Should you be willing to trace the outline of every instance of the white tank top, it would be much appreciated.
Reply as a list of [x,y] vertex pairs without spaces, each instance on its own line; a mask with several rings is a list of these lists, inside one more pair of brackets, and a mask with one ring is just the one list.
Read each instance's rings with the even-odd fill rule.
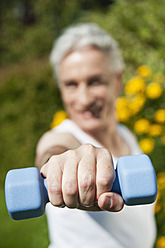
[[[124,206],[123,210],[117,213],[112,213],[104,211],[102,212],[90,212],[74,209],[68,209],[67,207],[60,209],[52,206],[49,202],[46,207],[46,211],[48,223],[50,239],[50,244],[49,248],[152,248],[156,237],[156,228],[154,214],[154,204],[138,206]],[[54,129],[55,132],[72,133],[81,144],[90,143],[97,147],[102,147],[99,143],[83,131],[76,125],[72,121],[67,119]],[[117,130],[119,134],[129,146],[131,151],[131,155],[141,154],[141,151],[134,137],[126,127],[122,125],[118,125]],[[114,165],[116,165],[117,159],[113,155]]]

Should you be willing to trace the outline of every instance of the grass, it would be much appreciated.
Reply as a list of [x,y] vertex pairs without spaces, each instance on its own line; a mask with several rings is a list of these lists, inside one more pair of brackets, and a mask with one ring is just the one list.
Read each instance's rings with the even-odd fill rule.
[[5,203],[3,186],[0,189],[0,217],[1,221],[0,228],[0,248],[10,248],[8,247],[16,248],[20,247],[29,248],[35,248],[37,247],[44,248],[48,247],[49,240],[48,239],[48,233],[46,219],[45,215],[39,218],[26,220],[18,221],[11,219],[7,211]]

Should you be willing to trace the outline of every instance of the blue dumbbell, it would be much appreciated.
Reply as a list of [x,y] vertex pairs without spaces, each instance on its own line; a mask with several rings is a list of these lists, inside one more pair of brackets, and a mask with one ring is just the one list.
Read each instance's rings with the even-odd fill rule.
[[[49,201],[47,192],[46,183],[46,179],[43,179],[38,169],[34,167],[28,167],[30,168],[16,169],[12,170],[8,172],[6,177],[5,184],[5,195],[7,208],[10,215],[13,219],[17,220],[38,217],[44,214],[45,208],[46,203]],[[142,154],[142,155],[125,156],[118,159],[116,173],[116,177],[115,181],[113,185],[112,191],[117,192],[122,195],[126,205],[132,205],[147,204],[152,203],[156,200],[157,192],[157,188],[156,177],[155,172],[150,159],[147,155]]]

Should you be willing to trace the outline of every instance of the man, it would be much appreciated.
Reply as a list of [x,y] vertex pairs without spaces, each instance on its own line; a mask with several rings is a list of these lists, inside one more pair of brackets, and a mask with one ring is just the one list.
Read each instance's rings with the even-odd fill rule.
[[121,55],[116,42],[103,30],[94,24],[82,24],[68,28],[56,42],[51,55],[51,61],[56,75],[64,105],[70,118],[54,129],[45,133],[40,140],[37,147],[37,152],[36,163],[43,176],[47,178],[47,185],[50,202],[47,207],[47,213],[51,244],[50,247],[70,247],[121,248],[125,247],[130,248],[152,248],[155,238],[155,225],[153,209],[153,205],[130,207],[126,207],[120,195],[111,191],[112,185],[115,179],[115,174],[114,169],[118,157],[128,155],[139,154],[141,151],[134,137],[128,129],[117,122],[116,113],[116,100],[122,89],[122,76],[124,67]]

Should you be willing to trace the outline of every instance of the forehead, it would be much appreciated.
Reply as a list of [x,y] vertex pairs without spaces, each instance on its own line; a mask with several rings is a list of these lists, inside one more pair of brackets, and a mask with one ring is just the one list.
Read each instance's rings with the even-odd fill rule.
[[71,53],[70,53],[66,56],[65,57],[60,64],[59,71],[59,77],[60,81],[63,81],[68,79],[84,77],[88,77],[92,76],[96,74],[105,74],[105,75],[110,73],[110,62],[108,56],[103,52],[99,50],[89,47],[85,47],[87,48],[82,48]]

